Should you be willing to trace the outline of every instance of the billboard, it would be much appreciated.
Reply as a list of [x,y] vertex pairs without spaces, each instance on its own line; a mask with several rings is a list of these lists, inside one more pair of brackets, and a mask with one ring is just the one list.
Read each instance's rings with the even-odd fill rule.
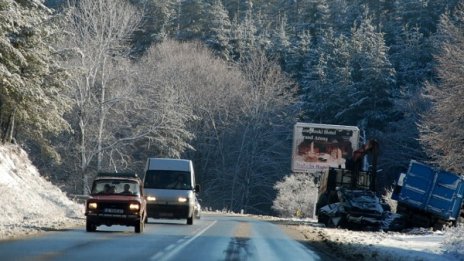
[[309,123],[296,123],[294,127],[292,154],[292,172],[309,172],[325,170],[331,167],[338,167],[345,168],[346,161],[352,156],[353,151],[358,150],[359,140],[359,129],[355,126],[333,125]]

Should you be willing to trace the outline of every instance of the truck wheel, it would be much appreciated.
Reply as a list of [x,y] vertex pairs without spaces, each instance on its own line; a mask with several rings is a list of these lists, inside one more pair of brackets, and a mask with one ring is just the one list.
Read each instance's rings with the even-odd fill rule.
[[87,220],[86,223],[86,231],[89,232],[95,232],[96,230],[96,225],[91,222],[92,221]]
[[192,225],[193,223],[193,214],[192,216],[187,218],[187,225]]
[[144,227],[144,223],[145,224],[143,220],[141,220],[136,224],[134,229],[135,233],[139,233],[143,232]]

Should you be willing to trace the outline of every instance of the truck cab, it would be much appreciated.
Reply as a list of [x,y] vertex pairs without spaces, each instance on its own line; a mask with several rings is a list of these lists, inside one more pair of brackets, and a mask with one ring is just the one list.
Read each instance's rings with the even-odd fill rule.
[[186,219],[187,225],[192,225],[195,215],[198,219],[198,213],[200,213],[199,206],[196,194],[200,191],[199,185],[195,183],[195,174],[192,161],[185,159],[157,158],[148,158],[145,169],[144,184],[144,190],[147,197],[147,209],[148,217],[157,219],[161,218],[168,219]]

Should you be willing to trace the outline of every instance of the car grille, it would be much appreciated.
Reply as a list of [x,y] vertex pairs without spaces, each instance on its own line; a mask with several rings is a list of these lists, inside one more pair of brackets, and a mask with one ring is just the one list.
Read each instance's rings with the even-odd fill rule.
[[99,203],[99,212],[102,213],[120,213],[118,214],[124,213],[127,211],[128,207],[128,203],[124,203],[106,202],[103,202]]

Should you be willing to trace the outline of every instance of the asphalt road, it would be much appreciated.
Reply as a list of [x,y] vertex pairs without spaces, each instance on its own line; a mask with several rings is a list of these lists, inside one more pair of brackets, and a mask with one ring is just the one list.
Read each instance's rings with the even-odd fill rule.
[[110,227],[100,226],[96,232],[89,233],[82,227],[64,231],[50,232],[34,237],[0,242],[0,260],[5,261],[15,260],[22,261],[36,260],[41,261],[61,260],[65,261],[80,260],[176,260],[300,260],[330,260],[317,252],[288,237],[278,226],[271,223],[251,218],[238,216],[203,215],[201,219],[195,220],[193,225],[186,225],[184,220],[158,220],[150,219],[143,233],[135,235],[133,227],[115,226]]

